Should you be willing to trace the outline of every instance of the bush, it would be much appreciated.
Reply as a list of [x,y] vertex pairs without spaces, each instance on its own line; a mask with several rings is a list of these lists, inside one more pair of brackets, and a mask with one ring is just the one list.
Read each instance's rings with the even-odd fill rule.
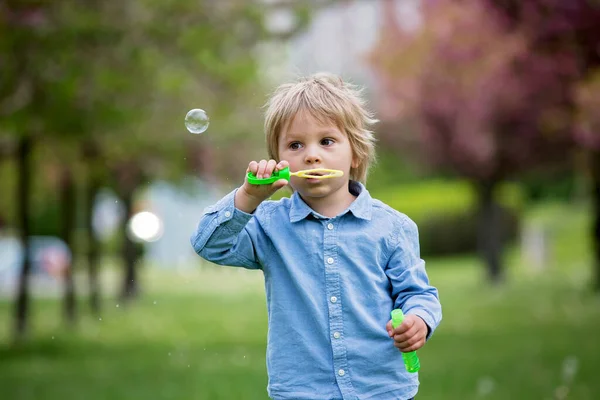
[[[418,223],[421,252],[422,257],[433,256],[439,256],[466,253],[472,253],[477,251],[478,225],[478,218],[475,212],[461,212],[433,215]],[[519,220],[517,214],[512,210],[506,208],[502,208],[502,222],[503,220],[502,235],[503,243],[508,243],[516,239],[519,233]]]
[[[399,185],[372,193],[373,197],[377,198],[411,218],[419,226],[419,233],[422,257],[468,253],[477,251],[478,219],[476,212],[476,194],[467,181],[427,181],[414,184]],[[519,214],[523,201],[520,189],[517,185],[505,184],[500,186],[497,192],[497,197],[501,207],[502,219],[504,224],[502,235],[505,244],[517,238],[519,231]]]

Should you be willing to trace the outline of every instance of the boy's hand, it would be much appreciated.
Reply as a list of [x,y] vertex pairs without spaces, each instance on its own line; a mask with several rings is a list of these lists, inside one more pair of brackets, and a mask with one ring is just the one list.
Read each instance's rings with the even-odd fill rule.
[[387,323],[386,328],[389,336],[394,339],[394,346],[403,352],[408,352],[415,351],[422,347],[425,343],[426,337],[428,330],[426,323],[419,317],[413,314],[406,314],[403,321],[396,329],[392,329],[392,322],[391,320]]
[[[261,202],[272,196],[275,192],[288,184],[288,180],[280,179],[272,184],[260,185],[252,185],[245,179],[243,186],[236,192],[235,201],[235,207],[244,212],[251,213],[256,209]],[[246,172],[251,172],[258,178],[269,178],[273,172],[281,170],[289,166],[288,162],[283,160],[278,163],[272,160],[261,160],[260,162],[252,161],[250,162]]]

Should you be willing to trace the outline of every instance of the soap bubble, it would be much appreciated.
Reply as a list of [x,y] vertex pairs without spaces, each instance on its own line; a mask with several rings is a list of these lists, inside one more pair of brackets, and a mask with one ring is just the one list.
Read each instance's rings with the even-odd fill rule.
[[209,123],[209,118],[205,111],[201,109],[192,109],[186,114],[185,121],[185,125],[190,133],[196,134],[200,134],[207,130]]

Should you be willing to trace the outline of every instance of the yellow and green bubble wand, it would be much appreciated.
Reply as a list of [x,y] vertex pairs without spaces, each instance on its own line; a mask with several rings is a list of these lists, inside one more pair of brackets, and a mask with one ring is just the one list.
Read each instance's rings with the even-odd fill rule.
[[[410,352],[402,352],[402,356],[406,369],[410,373],[416,373],[420,368],[420,362],[418,357],[416,351]],[[391,312],[392,326],[394,329],[399,326],[400,326],[404,319],[404,315],[401,309],[395,309]]]
[[329,179],[343,176],[343,171],[331,169],[320,168],[304,170],[292,172],[291,172],[288,167],[278,171],[273,171],[270,177],[264,178],[257,178],[252,172],[248,172],[247,177],[248,183],[255,185],[264,185],[273,183],[281,179],[285,179],[289,181],[291,176],[294,176],[309,179]]

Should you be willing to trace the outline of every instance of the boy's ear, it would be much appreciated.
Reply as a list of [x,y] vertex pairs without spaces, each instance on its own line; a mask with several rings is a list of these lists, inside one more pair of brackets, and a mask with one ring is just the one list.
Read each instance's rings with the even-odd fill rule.
[[360,165],[360,160],[355,156],[354,155],[351,163],[351,167],[355,169],[359,167]]

